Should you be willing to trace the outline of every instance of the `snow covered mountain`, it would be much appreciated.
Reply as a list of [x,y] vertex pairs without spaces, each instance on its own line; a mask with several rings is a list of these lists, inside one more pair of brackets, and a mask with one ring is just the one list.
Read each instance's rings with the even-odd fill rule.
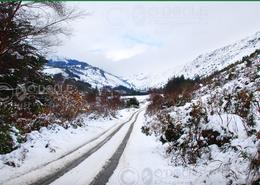
[[151,74],[143,73],[138,74],[134,74],[125,78],[119,77],[87,63],[72,59],[50,59],[43,72],[53,75],[58,73],[62,73],[65,76],[81,81],[89,83],[93,87],[99,87],[107,86],[114,87],[123,86],[128,88],[145,89],[157,87],[161,87],[166,84],[168,80],[174,76],[178,76],[183,74],[186,77],[192,78],[197,75],[202,76],[206,76],[211,74],[216,71],[220,70],[233,63],[241,59],[245,56],[250,54],[256,50],[260,48],[260,31],[251,36],[234,43],[205,54],[200,55],[192,61],[183,66],[176,68],[170,68],[166,71]]
[[90,84],[93,88],[97,87],[98,88],[102,88],[100,87],[107,86],[114,87],[123,86],[127,88],[134,88],[134,85],[129,82],[128,81],[117,76],[107,72],[97,67],[91,65],[85,62],[80,61],[73,59],[66,59],[56,58],[54,59],[50,59],[44,69],[43,72],[47,74],[54,75],[60,73],[62,73],[64,77],[72,78],[76,80],[86,82]]
[[206,76],[211,74],[216,71],[220,70],[233,63],[241,59],[245,56],[250,54],[256,50],[260,48],[260,31],[251,36],[234,43],[205,54],[200,55],[195,59],[184,66],[180,68],[176,69],[170,69],[166,71],[155,74],[143,74],[133,75],[129,77],[134,85],[138,88],[161,87],[167,82],[169,78],[173,77],[175,75],[182,75],[182,74],[186,77],[192,78],[197,75],[202,76]]
[[254,52],[255,50],[260,48],[260,32],[257,32],[257,33],[240,41],[221,48],[217,49],[212,52],[204,54],[199,56],[194,60],[183,67],[183,69],[178,73],[180,74],[184,74],[184,76],[189,77],[193,77],[196,75],[203,76],[207,76],[211,74],[216,71],[220,70],[237,61],[242,59],[245,56],[250,54]]

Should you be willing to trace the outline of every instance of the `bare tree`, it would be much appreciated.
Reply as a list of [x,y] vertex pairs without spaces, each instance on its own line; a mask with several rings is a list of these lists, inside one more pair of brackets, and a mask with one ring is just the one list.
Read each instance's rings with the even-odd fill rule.
[[41,2],[30,2],[15,1],[11,2],[0,2],[0,57],[9,52],[15,52],[17,47],[21,47],[27,45],[29,45],[35,49],[42,54],[46,52],[52,46],[59,44],[60,40],[58,39],[58,35],[62,34],[69,35],[69,30],[63,25],[66,23],[80,16],[82,13],[72,8],[68,8],[64,3],[51,1]]

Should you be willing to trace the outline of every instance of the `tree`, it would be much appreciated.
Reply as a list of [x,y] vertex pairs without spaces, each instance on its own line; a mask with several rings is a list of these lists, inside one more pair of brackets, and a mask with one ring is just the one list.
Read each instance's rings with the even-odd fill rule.
[[[16,93],[16,96],[9,101],[9,103],[4,102],[0,102],[0,153],[9,152],[12,146],[12,141],[10,136],[11,126],[16,126],[19,124],[19,120],[23,120],[21,126],[24,126],[24,119],[29,121],[35,118],[35,115],[39,114],[41,110],[40,106],[47,102],[48,96],[46,95],[42,96],[36,92],[28,93],[28,86],[34,88],[34,91],[37,91],[37,86],[51,84],[52,80],[41,72],[44,64],[47,62],[45,55],[51,47],[60,43],[59,39],[56,37],[60,34],[64,34],[66,35],[70,32],[63,26],[65,22],[69,21],[79,16],[81,14],[75,10],[66,8],[64,4],[60,2],[33,2],[12,1],[8,2],[0,2],[0,83],[8,84],[9,89],[3,89],[6,91],[0,92],[0,96],[4,95],[12,97],[10,94]],[[24,107],[25,103],[29,103],[28,106]],[[23,102],[23,106],[19,105]]]
[[166,85],[164,87],[164,93],[174,104],[178,104],[181,105],[187,101],[188,100],[189,100],[193,90],[197,87],[196,86],[199,82],[199,77],[196,77],[194,80],[189,78],[185,78],[184,75],[182,75],[178,77],[174,77],[168,81]]
[[38,50],[37,51],[38,53],[40,48],[46,51],[49,47],[59,43],[57,39],[57,35],[62,34],[69,34],[68,30],[63,27],[62,24],[75,18],[79,16],[79,11],[78,14],[75,10],[66,8],[64,4],[60,2],[30,2],[24,3],[21,1],[15,1],[11,2],[4,2],[0,3],[0,9],[1,17],[0,21],[1,25],[0,48],[0,56],[4,55],[4,54],[9,52],[14,53],[19,48],[24,47],[28,52],[32,50],[35,55],[35,46]]
[[[62,26],[63,23],[71,20],[79,16],[79,13],[71,9],[66,8],[64,4],[60,2],[30,2],[14,1],[10,2],[1,2],[0,5],[0,83],[5,83],[12,87],[11,90],[15,90],[16,96],[11,100],[19,103],[22,101],[28,101],[33,104],[40,99],[36,97],[38,92],[34,92],[28,95],[28,86],[35,88],[40,85],[46,85],[51,83],[51,79],[44,75],[42,71],[43,66],[47,61],[44,56],[50,47],[59,43],[57,36],[60,34],[69,34],[68,30]],[[19,95],[26,95],[24,97]]]
[[65,7],[65,5],[59,2],[31,2],[23,3],[22,1],[0,2],[0,66],[1,82],[11,82],[11,84],[14,88],[19,83],[30,81],[40,80],[43,75],[39,72],[47,61],[44,56],[50,47],[59,43],[57,36],[60,34],[69,34],[68,30],[63,27],[61,24],[79,16],[74,10],[70,10]]
[[138,98],[133,97],[133,98],[128,99],[126,105],[128,107],[133,107],[138,108],[139,107],[139,103],[137,99]]

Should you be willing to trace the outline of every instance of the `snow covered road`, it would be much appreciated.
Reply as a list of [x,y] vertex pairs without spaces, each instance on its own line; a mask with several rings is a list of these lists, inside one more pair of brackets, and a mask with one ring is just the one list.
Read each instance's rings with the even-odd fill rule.
[[140,110],[137,115],[136,115],[127,132],[121,143],[118,147],[117,149],[107,163],[95,178],[90,184],[93,185],[105,185],[108,181],[111,176],[118,165],[120,158],[122,154],[123,153],[130,136],[132,132],[134,125],[136,122],[138,117],[141,112]]
[[[109,141],[92,155],[85,160],[76,167],[52,183],[52,185],[98,185],[149,185],[156,184],[160,185],[167,184],[190,184],[191,180],[189,176],[191,172],[186,170],[175,168],[175,169],[170,166],[163,151],[161,143],[154,138],[152,139],[141,132],[141,127],[144,121],[144,111],[140,111],[132,121],[123,126],[121,130],[114,135]],[[179,179],[177,175],[186,175],[187,179]]]
[[144,122],[144,111],[139,116],[134,126],[133,131],[131,135],[124,151],[120,159],[117,167],[107,184],[108,185],[151,185],[155,184],[159,185],[176,184],[186,184],[186,182],[181,181],[175,178],[175,181],[173,181],[174,172],[172,166],[169,166],[168,161],[165,157],[165,153],[163,151],[161,143],[152,136],[147,136],[141,132],[141,128]]
[[[37,148],[43,148],[39,146],[33,148],[37,149],[38,155],[34,155],[34,160],[30,160],[27,158],[23,166],[16,168],[5,166],[0,171],[1,180],[0,184],[48,184],[71,169],[76,166],[87,157],[89,156],[97,150],[103,145],[117,132],[124,126],[133,119],[137,112],[136,110],[125,122],[117,123],[113,120],[109,121],[107,125],[110,125],[110,127],[104,126],[100,124],[98,125],[108,129],[102,130],[97,130],[98,128],[91,129],[92,127],[88,125],[88,129],[94,130],[90,133],[84,130],[76,135],[75,136],[79,135],[79,137],[75,137],[73,138],[71,134],[68,134],[68,147],[73,143],[77,147],[61,155],[56,159],[54,154],[61,151],[54,152],[52,158],[47,162],[43,163],[39,160],[35,160],[40,157],[41,157],[42,161],[47,161],[49,156],[42,155],[38,151],[42,151],[42,154],[46,153],[47,154],[44,150],[40,150]],[[81,138],[86,138],[86,141],[81,144],[77,146],[77,140]],[[61,139],[66,141],[66,137],[63,133]],[[32,145],[34,143],[25,143],[25,148],[27,144],[28,145]],[[39,140],[42,143],[42,134]],[[28,171],[27,169],[29,165],[32,166]],[[54,134],[56,138],[57,136],[56,131]],[[115,122],[112,126],[111,126],[111,122]],[[30,154],[35,150],[32,150],[29,154]],[[31,165],[33,162],[37,164]],[[122,115],[127,115],[126,112]],[[50,138],[49,133],[48,134],[48,138]],[[86,134],[90,136],[85,137]],[[76,142],[72,140],[77,139]],[[95,136],[92,134],[97,133]],[[8,180],[1,181],[5,179]]]
[[145,111],[146,103],[144,103],[139,110],[128,112],[129,117],[122,122],[109,127],[90,139],[86,140],[86,142],[78,146],[71,151],[63,155],[62,156],[28,172],[4,182],[3,184],[9,185],[14,184],[26,184],[43,185],[47,184],[58,185],[85,185],[89,184],[94,185],[117,185],[140,184],[169,184],[173,178],[172,169],[165,158],[161,143],[154,138],[152,139],[141,132],[141,128],[145,120]]
[[[76,162],[77,166],[75,167],[73,163],[73,168],[69,171],[66,167],[64,175],[58,178],[60,176],[55,176],[56,180],[53,182],[51,184],[56,185],[62,184],[69,185],[74,184],[81,185],[90,184],[97,175],[107,163],[107,162],[114,153],[118,147],[129,130],[129,128],[135,121],[140,112],[140,110],[132,115],[130,120],[121,125],[104,139],[91,150],[86,155],[84,160],[80,160],[80,162]],[[36,184],[48,184],[52,181],[44,179],[42,181]]]

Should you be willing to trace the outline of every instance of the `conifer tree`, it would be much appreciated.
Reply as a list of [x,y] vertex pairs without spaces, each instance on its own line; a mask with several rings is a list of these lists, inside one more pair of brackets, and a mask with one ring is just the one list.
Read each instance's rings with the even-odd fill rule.
[[[44,64],[47,62],[45,55],[50,47],[58,44],[57,35],[70,33],[61,24],[79,16],[79,12],[71,9],[67,9],[63,3],[59,2],[36,2],[8,1],[6,2],[0,2],[0,96],[0,100],[5,100],[9,97],[11,97],[8,102],[4,101],[0,101],[0,154],[10,152],[13,146],[12,139],[10,136],[10,127],[19,125],[19,118],[23,118],[21,124],[23,124],[27,117],[34,118],[41,110],[41,106],[47,101],[48,96],[39,94],[38,89],[40,85],[51,84],[51,79],[41,72]],[[29,93],[28,89],[29,85],[31,88]]]

